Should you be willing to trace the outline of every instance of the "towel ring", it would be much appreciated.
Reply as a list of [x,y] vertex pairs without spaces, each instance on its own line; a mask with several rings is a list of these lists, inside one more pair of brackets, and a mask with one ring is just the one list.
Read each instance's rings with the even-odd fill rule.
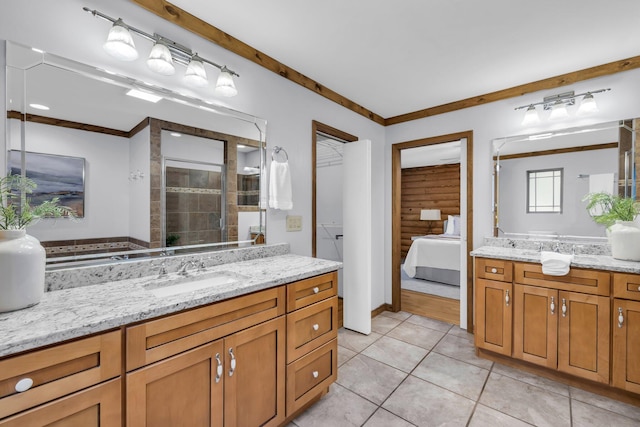
[[277,146],[275,146],[272,151],[272,157],[271,155],[272,161],[276,161],[277,160],[276,157],[278,154],[283,153],[285,158],[285,162],[289,161],[288,160],[288,155],[285,149],[281,147]]

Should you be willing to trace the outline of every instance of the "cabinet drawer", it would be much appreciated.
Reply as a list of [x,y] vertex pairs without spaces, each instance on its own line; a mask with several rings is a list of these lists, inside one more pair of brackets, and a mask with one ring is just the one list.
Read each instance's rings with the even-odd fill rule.
[[284,314],[285,286],[282,286],[235,298],[192,310],[126,328],[126,369],[129,371],[191,349]]
[[630,274],[614,273],[613,277],[614,283],[614,297],[633,300],[640,301],[640,275]]
[[512,263],[511,261],[496,259],[476,258],[475,263],[475,271],[476,277],[491,280],[510,282],[512,281]]
[[[121,349],[121,331],[115,331],[10,358],[0,361],[0,419],[61,397],[120,375],[122,354]],[[16,386],[20,380],[28,379],[33,382],[28,390],[20,393],[16,391]]]
[[337,379],[337,338],[309,354],[288,365],[287,366],[287,415],[290,415],[314,398],[322,389],[327,387]]
[[568,274],[564,276],[554,276],[542,274],[542,264],[518,263],[514,263],[514,282],[528,285],[546,287],[556,289],[605,296],[610,296],[611,280],[610,273],[602,271],[575,268],[571,268]]
[[337,272],[333,272],[292,283],[287,286],[287,311],[288,313],[315,303],[320,301],[337,295],[338,277]]
[[337,297],[333,297],[328,299],[291,313],[287,317],[287,362],[289,363],[320,346],[337,337]]

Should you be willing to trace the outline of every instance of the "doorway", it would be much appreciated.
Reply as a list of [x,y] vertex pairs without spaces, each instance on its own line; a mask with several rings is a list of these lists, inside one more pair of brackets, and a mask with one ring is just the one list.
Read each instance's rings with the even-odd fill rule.
[[[412,141],[392,145],[392,307],[395,312],[404,308],[413,311],[421,311],[417,314],[425,315],[443,320],[452,321],[452,311],[456,304],[459,312],[463,306],[467,306],[455,323],[459,323],[471,333],[473,325],[473,301],[472,262],[469,254],[473,247],[473,225],[472,210],[473,190],[472,186],[473,162],[473,131],[468,131]],[[402,204],[402,151],[416,148],[448,143],[454,141],[461,141],[462,158],[460,164],[460,218],[464,223],[459,241],[460,247],[460,284],[461,288],[459,304],[454,300],[438,297],[416,298],[407,298],[408,293],[403,291],[401,287],[401,265],[403,261],[402,234],[402,223],[403,219]],[[444,220],[435,220],[434,234],[441,230],[444,235]],[[436,209],[429,209],[429,213],[422,216],[431,217]]]
[[[312,256],[339,261],[343,261],[342,244],[343,240],[342,223],[342,183],[345,175],[342,167],[343,145],[347,143],[357,141],[357,137],[316,121],[312,121]],[[343,303],[342,268],[338,272],[338,324],[340,328],[343,323]]]

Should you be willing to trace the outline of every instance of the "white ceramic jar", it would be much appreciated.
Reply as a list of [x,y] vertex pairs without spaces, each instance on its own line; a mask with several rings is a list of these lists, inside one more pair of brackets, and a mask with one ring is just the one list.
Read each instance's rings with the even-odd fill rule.
[[616,259],[634,261],[640,261],[640,227],[639,229],[634,221],[618,221],[609,228],[609,241],[611,245],[611,249],[612,257]]
[[12,311],[28,307],[37,304],[41,299],[44,293],[45,261],[46,255],[45,250],[37,239],[27,234],[25,230],[0,230],[0,312]]

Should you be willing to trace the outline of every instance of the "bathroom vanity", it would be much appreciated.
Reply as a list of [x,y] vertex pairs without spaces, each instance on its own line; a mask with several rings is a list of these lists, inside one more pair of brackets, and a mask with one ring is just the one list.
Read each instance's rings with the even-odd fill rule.
[[640,263],[616,260],[606,255],[575,255],[568,275],[556,276],[543,274],[538,250],[485,246],[471,252],[475,259],[475,346],[480,356],[525,369],[575,385],[637,403],[640,392],[640,366],[637,355],[640,350]]
[[[238,426],[280,426],[323,395],[337,378],[337,271],[341,263],[287,254],[286,245],[237,249],[234,262],[218,263],[225,255],[215,255],[201,271],[191,271],[192,279],[178,284],[184,286],[198,282],[201,277],[218,278],[215,285],[182,292],[166,290],[182,279],[176,275],[175,262],[199,259],[191,255],[170,260],[169,274],[158,276],[156,264],[151,275],[133,273],[136,277],[85,286],[65,287],[46,293],[42,303],[28,309],[0,315],[0,426],[50,425],[83,426],[144,426],[175,425]],[[58,279],[73,272],[56,272]]]

